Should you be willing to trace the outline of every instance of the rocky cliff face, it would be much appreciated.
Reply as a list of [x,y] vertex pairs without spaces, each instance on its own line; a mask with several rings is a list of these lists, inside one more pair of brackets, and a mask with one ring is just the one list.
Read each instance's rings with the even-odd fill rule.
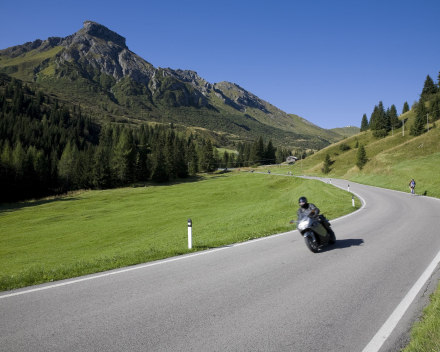
[[40,52],[46,51],[58,46],[65,47],[58,55],[56,60],[58,67],[66,62],[75,62],[82,67],[89,65],[103,73],[113,76],[117,81],[127,76],[139,83],[147,85],[156,70],[152,65],[129,50],[126,44],[126,39],[104,26],[92,21],[85,21],[83,28],[71,35],[65,38],[53,37],[43,40],[38,39],[32,42],[2,50],[0,52],[0,56],[6,56],[10,58],[14,58],[33,50]]
[[85,20],[83,29],[67,37],[61,41],[60,45],[66,48],[60,55],[60,62],[73,60],[79,63],[83,66],[88,65],[100,70],[100,72],[112,76],[118,81],[126,76],[130,77],[137,82],[147,85],[155,71],[152,65],[135,54],[130,51],[126,45],[126,39],[118,34],[95,22]]
[[[165,68],[155,68],[149,63],[128,49],[125,38],[104,26],[92,21],[85,21],[82,29],[65,38],[53,37],[43,40],[37,40],[22,45],[16,46],[0,51],[0,55],[5,55],[11,58],[17,57],[32,50],[39,52],[46,51],[57,46],[65,47],[58,53],[55,61],[58,69],[64,64],[74,62],[86,71],[88,66],[114,78],[116,83],[127,76],[136,82],[144,85],[154,94],[159,95],[164,88],[162,84],[164,78],[168,77],[173,80],[165,85],[165,89],[184,92],[180,100],[183,105],[194,104],[202,106],[208,106],[211,96],[216,96],[225,104],[241,112],[246,112],[250,108],[257,109],[266,114],[271,113],[267,107],[267,103],[235,84],[227,82],[221,82],[217,84],[211,84],[198,75],[195,71]],[[33,70],[35,75],[46,66],[40,65]],[[59,73],[60,78],[65,73]]]

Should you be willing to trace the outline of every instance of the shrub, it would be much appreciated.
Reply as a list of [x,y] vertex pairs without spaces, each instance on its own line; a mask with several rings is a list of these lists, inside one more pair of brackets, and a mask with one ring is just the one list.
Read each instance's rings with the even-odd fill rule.
[[343,143],[339,145],[339,149],[342,151],[350,150],[351,149],[350,146],[346,145],[348,144]]

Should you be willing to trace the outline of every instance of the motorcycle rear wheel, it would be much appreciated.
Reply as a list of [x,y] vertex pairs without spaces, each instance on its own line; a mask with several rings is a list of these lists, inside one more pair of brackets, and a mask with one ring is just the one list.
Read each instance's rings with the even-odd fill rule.
[[308,236],[308,237],[303,238],[305,239],[306,246],[307,244],[308,249],[314,253],[317,253],[319,249],[319,246],[317,241],[315,241],[313,242],[312,238]]

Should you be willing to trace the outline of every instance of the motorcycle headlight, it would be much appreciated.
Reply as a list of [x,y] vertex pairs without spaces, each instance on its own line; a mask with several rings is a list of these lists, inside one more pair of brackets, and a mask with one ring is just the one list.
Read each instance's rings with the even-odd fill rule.
[[304,220],[298,223],[298,224],[297,228],[302,231],[303,230],[305,230],[307,228],[308,224],[308,220],[306,220],[308,219]]

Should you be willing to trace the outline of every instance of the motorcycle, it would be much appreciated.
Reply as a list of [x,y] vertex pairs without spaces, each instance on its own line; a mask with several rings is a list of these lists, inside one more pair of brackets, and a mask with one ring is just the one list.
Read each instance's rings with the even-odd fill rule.
[[314,253],[318,252],[320,247],[326,244],[333,245],[336,241],[336,236],[332,230],[328,231],[323,225],[317,218],[313,218],[314,210],[309,213],[305,212],[300,215],[300,219],[297,221],[291,220],[290,224],[297,223],[297,228],[298,230],[304,238],[306,244],[310,251]]

